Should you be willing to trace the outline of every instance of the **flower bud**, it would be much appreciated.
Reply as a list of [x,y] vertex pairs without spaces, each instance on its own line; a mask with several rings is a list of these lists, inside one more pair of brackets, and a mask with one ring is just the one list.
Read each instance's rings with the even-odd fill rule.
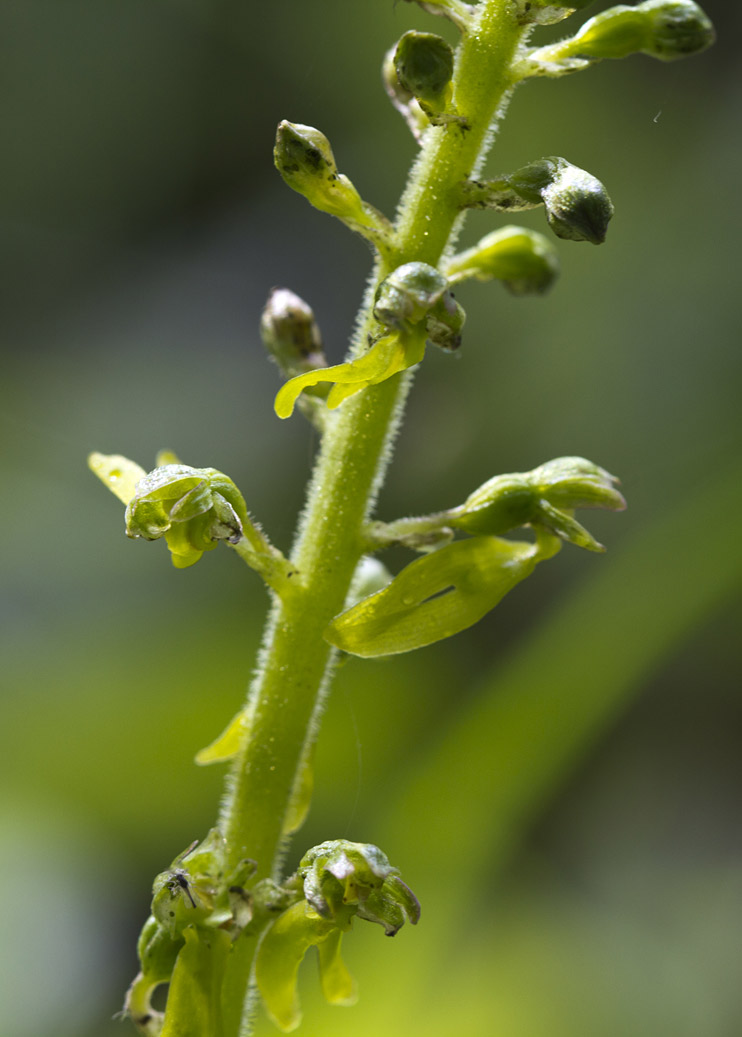
[[349,179],[338,171],[329,141],[319,130],[308,126],[283,121],[278,125],[274,154],[275,165],[288,186],[305,196],[313,206],[340,219],[353,230],[363,235],[381,250],[388,248],[392,233],[391,225],[385,217],[362,199]]
[[652,35],[652,48],[647,52],[662,60],[672,60],[701,52],[713,44],[716,35],[712,23],[705,13],[697,4],[683,0],[649,0],[641,5],[650,20]]
[[558,273],[559,267],[556,251],[547,238],[536,232],[519,227],[509,226],[487,235],[474,247],[453,257],[444,268],[450,284],[472,277],[481,281],[500,279],[513,294],[542,293],[550,287]]
[[604,186],[596,177],[561,158],[555,156],[542,159],[522,168],[508,178],[513,189],[525,197],[531,192],[536,192],[544,205],[548,223],[556,235],[561,238],[598,244],[605,240],[608,224],[614,213],[614,208]]
[[462,332],[466,317],[464,309],[455,299],[451,292],[446,292],[430,311],[426,319],[426,329],[427,341],[446,352],[454,352],[460,348],[462,339]]
[[542,74],[558,76],[579,70],[603,59],[622,58],[635,53],[643,53],[667,62],[703,51],[713,43],[715,36],[713,25],[699,6],[690,0],[646,0],[635,7],[621,5],[611,8],[587,21],[573,38],[532,51],[526,61],[528,75]]
[[283,373],[288,377],[327,366],[320,332],[312,310],[298,295],[285,288],[273,288],[262,313],[260,325],[261,338],[269,354],[275,359]]
[[415,324],[423,319],[441,299],[448,288],[448,282],[445,276],[433,266],[420,262],[409,262],[398,267],[380,284],[377,290],[374,306],[374,315],[379,322],[388,326],[398,328],[405,323]]
[[603,184],[589,173],[557,156],[551,156],[537,160],[511,173],[489,181],[466,181],[460,185],[462,206],[468,208],[485,208],[500,211],[516,211],[544,205],[548,222],[557,237],[578,241],[585,240],[597,245],[605,240],[608,223],[614,214],[613,206]]
[[451,83],[454,64],[453,50],[443,38],[435,34],[410,31],[402,36],[397,46],[394,59],[398,80],[403,88],[416,98],[424,112],[435,122],[437,116],[443,115],[450,104],[452,95]]

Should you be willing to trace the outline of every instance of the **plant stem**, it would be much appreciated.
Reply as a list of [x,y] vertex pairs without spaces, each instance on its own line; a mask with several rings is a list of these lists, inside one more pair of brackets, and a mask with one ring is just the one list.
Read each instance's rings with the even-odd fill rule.
[[[363,529],[390,456],[390,448],[410,384],[410,377],[402,374],[361,392],[330,413],[291,560],[299,572],[299,589],[282,603],[276,601],[269,620],[258,673],[250,692],[251,720],[246,744],[235,762],[222,808],[221,827],[227,842],[227,867],[233,867],[245,856],[257,861],[256,879],[275,874],[279,867],[285,822],[301,761],[314,735],[333,664],[332,651],[321,635],[329,622],[342,608],[363,547]],[[454,101],[468,128],[453,125],[428,129],[399,208],[394,248],[379,261],[359,319],[353,350],[360,353],[366,345],[375,288],[397,265],[417,259],[435,265],[459,228],[460,214],[456,185],[478,171],[492,138],[492,124],[500,114],[512,87],[509,69],[526,29],[515,23],[510,0],[486,0],[458,50],[454,82]]]

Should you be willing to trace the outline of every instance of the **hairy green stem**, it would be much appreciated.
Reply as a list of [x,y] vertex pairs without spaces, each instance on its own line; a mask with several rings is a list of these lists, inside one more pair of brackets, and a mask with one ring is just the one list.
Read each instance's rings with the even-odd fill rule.
[[[342,609],[356,565],[363,550],[363,529],[390,455],[390,447],[411,381],[403,374],[355,395],[329,416],[291,561],[298,571],[298,589],[272,608],[257,675],[250,692],[251,720],[246,744],[235,761],[222,807],[221,826],[227,841],[228,867],[248,856],[257,862],[256,879],[275,874],[279,868],[286,820],[302,759],[313,738],[333,663],[332,649],[322,638],[328,622]],[[509,67],[526,30],[515,22],[509,0],[487,0],[458,50],[454,82],[454,104],[467,124],[433,128],[427,132],[399,209],[393,248],[378,263],[358,323],[353,349],[363,351],[371,321],[371,304],[376,286],[396,266],[415,259],[436,265],[458,229],[460,218],[458,183],[477,172],[492,138],[492,129],[512,89]]]

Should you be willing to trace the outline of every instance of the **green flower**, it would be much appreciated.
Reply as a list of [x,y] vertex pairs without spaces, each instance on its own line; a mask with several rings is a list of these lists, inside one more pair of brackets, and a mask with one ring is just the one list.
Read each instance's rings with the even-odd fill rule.
[[104,455],[95,452],[89,456],[89,466],[126,506],[126,532],[129,537],[153,540],[164,538],[171,553],[175,568],[185,568],[197,562],[205,551],[212,550],[220,539],[234,544],[242,539],[245,528],[249,523],[245,502],[235,484],[224,474],[212,468],[198,469],[178,463],[165,463],[147,474],[136,463],[118,455]]

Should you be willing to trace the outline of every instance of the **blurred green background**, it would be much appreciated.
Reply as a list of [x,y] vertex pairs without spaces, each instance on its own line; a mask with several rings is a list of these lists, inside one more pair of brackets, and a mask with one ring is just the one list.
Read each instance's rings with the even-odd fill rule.
[[[721,39],[713,52],[668,66],[637,57],[556,82],[533,82],[516,95],[488,168],[494,173],[559,153],[605,180],[617,209],[605,246],[561,243],[563,277],[546,299],[514,299],[496,286],[466,286],[458,293],[470,316],[461,357],[432,354],[421,370],[378,513],[383,519],[454,505],[489,476],[576,452],[621,475],[630,511],[591,517],[590,529],[611,548],[602,558],[567,548],[471,631],[417,654],[379,663],[351,661],[341,669],[321,733],[314,809],[288,857],[327,837],[380,843],[423,901],[421,926],[387,942],[378,928],[359,925],[345,946],[363,995],[356,1009],[321,1006],[311,964],[304,969],[305,1034],[472,1034],[484,1037],[734,1037],[742,1031],[739,967],[742,900],[739,514],[742,503],[738,276],[740,135],[739,10],[708,2]],[[444,22],[393,0],[239,3],[228,0],[2,0],[0,242],[3,375],[0,385],[2,452],[2,881],[4,908],[0,993],[3,1037],[108,1037],[126,1030],[112,1018],[136,969],[134,947],[153,876],[214,820],[223,775],[191,761],[240,705],[259,640],[267,596],[233,556],[220,549],[191,571],[174,571],[163,546],[126,541],[120,508],[84,468],[88,451],[123,452],[148,467],[160,446],[230,473],[278,545],[287,548],[316,443],[299,417],[281,424],[271,412],[277,374],[262,357],[256,325],[270,287],[284,283],[312,302],[334,363],[341,358],[370,262],[364,244],[283,186],[271,164],[272,136],[280,117],[320,126],[331,138],[339,164],[368,199],[391,214],[415,146],[378,85],[381,54],[409,27],[448,32]],[[468,245],[504,220],[475,212],[462,242]],[[522,221],[542,228],[538,211]]]

